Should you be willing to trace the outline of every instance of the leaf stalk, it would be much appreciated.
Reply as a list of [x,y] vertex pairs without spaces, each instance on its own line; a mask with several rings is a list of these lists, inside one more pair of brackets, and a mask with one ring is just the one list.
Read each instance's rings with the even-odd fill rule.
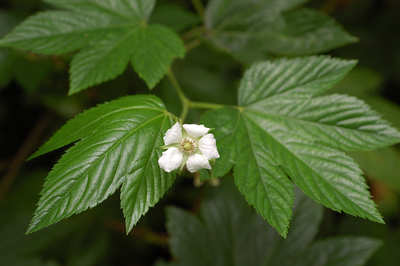
[[224,107],[225,105],[213,103],[203,102],[195,102],[188,99],[184,93],[171,68],[170,68],[167,74],[167,75],[175,89],[181,101],[182,105],[182,109],[180,117],[180,119],[183,123],[186,118],[189,108],[208,109],[216,109]]

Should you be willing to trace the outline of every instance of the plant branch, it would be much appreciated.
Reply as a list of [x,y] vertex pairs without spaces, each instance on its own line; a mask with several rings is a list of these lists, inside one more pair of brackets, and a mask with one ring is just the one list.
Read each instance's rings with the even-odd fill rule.
[[27,137],[20,147],[16,154],[10,163],[7,171],[3,177],[0,184],[0,203],[4,199],[14,181],[14,180],[20,169],[22,164],[29,154],[34,147],[36,143],[49,123],[52,117],[51,113],[47,112],[40,118]]
[[203,21],[204,15],[204,8],[202,3],[201,0],[191,0],[194,7],[195,7],[196,11]]

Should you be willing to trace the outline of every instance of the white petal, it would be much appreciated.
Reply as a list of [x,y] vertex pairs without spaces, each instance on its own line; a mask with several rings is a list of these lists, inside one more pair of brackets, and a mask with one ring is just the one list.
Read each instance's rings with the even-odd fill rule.
[[183,126],[186,131],[189,135],[193,137],[197,137],[204,136],[209,130],[209,128],[207,128],[203,125],[189,124],[184,124]]
[[166,172],[170,172],[175,170],[178,169],[183,159],[183,153],[177,148],[172,147],[165,151],[164,151],[158,161],[160,167],[166,171]]
[[199,148],[204,157],[208,160],[215,159],[220,157],[217,149],[216,142],[215,138],[214,138],[213,134],[206,134],[206,135],[202,137],[199,141]]
[[168,129],[164,137],[163,137],[165,145],[169,145],[175,143],[179,143],[182,138],[182,132],[180,124],[177,122],[171,127],[173,128]]
[[190,156],[189,157],[186,163],[187,169],[192,173],[199,171],[199,170],[204,168],[207,169],[211,169],[211,167],[207,159],[203,156],[199,154],[194,154]]

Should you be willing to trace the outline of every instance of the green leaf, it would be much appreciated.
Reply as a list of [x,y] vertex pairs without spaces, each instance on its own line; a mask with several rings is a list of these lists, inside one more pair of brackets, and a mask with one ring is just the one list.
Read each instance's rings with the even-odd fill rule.
[[117,0],[112,1],[84,0],[63,1],[55,0],[47,0],[47,2],[61,8],[71,9],[67,11],[50,11],[39,13],[30,17],[19,25],[13,31],[0,41],[0,45],[22,49],[44,54],[60,54],[84,48],[72,59],[70,72],[71,78],[69,95],[116,77],[124,71],[130,60],[134,68],[150,88],[154,87],[165,74],[174,57],[183,58],[185,51],[183,44],[178,35],[171,30],[160,25],[146,25],[154,7],[155,1],[135,0],[131,1]]
[[106,25],[111,23],[112,19],[101,14],[80,14],[67,11],[48,11],[46,12],[40,12],[30,17],[14,28],[12,32],[7,35],[0,41],[0,45],[10,47],[27,50],[42,54],[60,54],[76,50],[96,41],[100,38],[105,36],[109,32],[118,29],[118,25]]
[[358,41],[358,39],[348,33],[332,18],[318,11],[303,8],[287,12],[282,14],[283,18],[285,22],[285,26],[281,32],[272,35],[265,43],[265,49],[273,53],[287,55],[297,55],[312,54],[324,52]]
[[[163,137],[165,133],[172,125],[172,119],[159,99],[152,96],[128,96],[94,108],[74,118],[53,136],[48,145],[43,146],[36,156],[79,139],[82,139],[67,151],[49,174],[44,185],[35,215],[28,229],[30,233],[94,206],[103,201],[122,185],[121,194],[121,205],[126,221],[127,233],[131,230],[133,226],[159,199],[172,184],[175,178],[175,174],[165,173],[158,165],[158,159],[161,155],[161,151],[157,148],[163,145]],[[70,136],[70,132],[77,132]],[[92,123],[87,121],[91,118]]]
[[125,97],[100,105],[97,107],[87,110],[70,120],[58,131],[36,152],[28,159],[32,159],[41,155],[52,151],[95,133],[104,125],[111,122],[117,117],[121,116],[121,113],[128,112],[138,113],[142,110],[145,110],[154,105],[156,110],[163,110],[164,106],[158,98],[147,96],[136,96],[134,97]]
[[[246,203],[236,189],[231,181],[227,179],[222,179],[220,187],[216,188],[208,186],[205,191],[203,200],[198,217],[176,207],[167,207],[167,230],[170,235],[169,243],[174,260],[171,264],[164,263],[159,265],[248,265],[252,266],[267,265],[307,265],[308,258],[312,258],[310,251],[319,252],[316,256],[322,257],[326,254],[333,255],[333,249],[327,245],[320,245],[321,242],[312,243],[323,215],[323,207],[302,193],[297,186],[295,192],[296,198],[293,210],[293,219],[290,224],[291,230],[288,235],[287,239],[283,239],[272,227]],[[345,248],[352,242],[359,246],[353,246],[346,251],[337,255],[346,266],[352,262],[357,262],[356,257],[361,255],[359,261],[365,261],[367,257],[365,254],[371,254],[379,241],[366,238],[352,238],[350,242],[348,238],[337,238],[334,247],[338,247],[337,243],[344,243]],[[366,243],[360,243],[365,239]]]
[[[71,63],[70,74],[71,80],[69,94],[73,94],[93,85],[112,79],[123,73],[129,62],[129,58],[131,47],[131,41],[133,33],[138,30],[138,26],[129,31],[121,31],[110,34],[105,37],[92,46],[87,47],[78,53],[73,59]],[[123,39],[120,35],[124,35]]]
[[101,12],[106,12],[110,15],[120,18],[124,17],[130,20],[147,21],[149,18],[154,8],[156,1],[154,0],[135,0],[125,1],[115,0],[111,1],[93,0],[71,0],[67,1],[59,0],[43,0],[52,5],[62,8],[70,9],[79,12],[86,13],[90,13],[94,11]]
[[290,230],[286,239],[283,239],[277,236],[275,242],[270,244],[272,246],[271,251],[267,259],[267,262],[262,265],[289,265],[294,263],[313,241],[318,232],[320,223],[323,217],[324,209],[322,205],[317,203],[303,193],[299,187],[295,186],[295,198],[292,219],[290,223]]
[[170,29],[161,25],[151,25],[142,28],[132,37],[131,48],[134,51],[140,51],[140,53],[131,52],[131,61],[133,66],[136,71],[146,82],[149,87],[153,88],[164,75],[167,71],[174,57],[183,58],[185,50],[179,37]]
[[356,62],[329,58],[325,55],[291,59],[279,59],[273,62],[262,62],[254,65],[246,72],[239,89],[238,101],[241,106],[237,108],[223,108],[205,113],[201,122],[208,127],[215,128],[214,134],[220,155],[213,168],[214,177],[223,176],[233,165],[236,184],[249,202],[283,235],[291,213],[287,212],[292,197],[290,182],[286,175],[292,179],[306,194],[330,208],[379,222],[383,222],[368,191],[361,171],[351,158],[336,149],[353,150],[367,150],[393,144],[400,141],[400,134],[378,115],[362,102],[352,97],[341,95],[334,95],[311,98],[336,84],[353,66]]
[[319,12],[307,9],[301,9],[289,10],[306,2],[301,0],[285,1],[255,0],[251,1],[237,0],[221,0],[219,1],[211,1],[207,7],[205,15],[206,37],[213,45],[227,52],[232,54],[240,60],[249,63],[267,59],[270,53],[286,55],[299,55],[319,53],[357,41],[357,39],[346,32],[331,18]]
[[156,7],[150,19],[150,23],[156,23],[164,25],[178,32],[182,31],[201,22],[200,18],[196,14],[189,11],[178,5],[172,4],[165,4],[167,5],[156,6]]
[[359,266],[364,265],[369,258],[382,244],[380,241],[374,239],[363,237],[337,237],[335,238],[327,239],[316,242],[307,250],[300,261],[299,259],[295,265],[314,266],[334,265],[341,266]]
[[200,209],[199,218],[188,212],[175,207],[167,207],[167,229],[170,236],[169,243],[171,248],[171,252],[176,259],[176,265],[262,265],[268,254],[268,251],[272,251],[274,243],[280,236],[270,227],[268,223],[249,206],[231,182],[225,179],[221,183],[220,187],[216,188],[208,186]]
[[208,112],[202,119],[202,123],[208,126],[212,124],[216,131],[214,135],[217,139],[217,144],[220,157],[215,163],[213,170],[214,177],[218,177],[224,175],[235,164],[234,171],[235,182],[241,192],[249,203],[253,205],[256,209],[283,236],[286,237],[291,211],[290,209],[293,205],[294,192],[290,181],[281,167],[278,165],[270,151],[264,147],[269,147],[268,139],[263,137],[262,131],[253,123],[247,120],[245,116],[239,111],[231,108],[223,108],[212,112]]
[[356,65],[357,61],[353,60],[343,60],[327,57],[329,56],[312,56],[308,57],[301,57],[290,59],[280,59],[273,61],[267,61],[252,65],[251,69],[247,71],[241,82],[241,87],[238,93],[238,101],[241,106],[247,105],[264,100],[270,101],[274,99],[285,95],[308,98],[326,91],[339,81]]

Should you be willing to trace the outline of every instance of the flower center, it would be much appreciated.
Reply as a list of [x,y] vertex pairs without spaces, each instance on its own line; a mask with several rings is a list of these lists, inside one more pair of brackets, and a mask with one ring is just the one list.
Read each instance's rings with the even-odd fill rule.
[[186,154],[189,155],[193,154],[196,150],[197,149],[196,144],[194,140],[185,138],[186,139],[183,139],[180,145],[180,150]]
[[185,142],[183,146],[183,147],[186,151],[190,151],[191,150],[193,145],[189,142]]

